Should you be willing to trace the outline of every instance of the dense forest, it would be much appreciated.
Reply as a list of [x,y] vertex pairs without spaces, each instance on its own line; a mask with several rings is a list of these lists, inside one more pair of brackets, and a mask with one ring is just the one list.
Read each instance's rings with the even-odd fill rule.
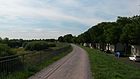
[[126,45],[126,50],[129,45],[140,45],[140,16],[138,15],[131,17],[121,17],[119,16],[116,21],[117,22],[106,22],[98,23],[97,25],[93,26],[85,32],[81,34],[76,37],[77,36],[73,36],[70,34],[68,34],[64,36],[61,36],[57,39],[61,42],[70,42],[82,44],[85,43],[93,43],[91,44],[95,47],[97,47],[93,45],[96,43],[99,43],[101,45],[105,45],[110,44],[114,45],[118,43],[121,43]]

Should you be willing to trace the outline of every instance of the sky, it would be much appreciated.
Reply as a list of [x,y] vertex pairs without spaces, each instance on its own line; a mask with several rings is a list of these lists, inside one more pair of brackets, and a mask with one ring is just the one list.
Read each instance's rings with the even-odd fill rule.
[[87,30],[94,25],[101,22],[116,21],[118,15],[119,16],[130,16],[139,15],[140,13],[140,0],[0,0],[0,37],[4,38],[7,37],[13,39],[13,38],[18,39],[20,38],[25,39],[50,39],[55,38],[55,39],[66,34],[69,34],[78,35]]

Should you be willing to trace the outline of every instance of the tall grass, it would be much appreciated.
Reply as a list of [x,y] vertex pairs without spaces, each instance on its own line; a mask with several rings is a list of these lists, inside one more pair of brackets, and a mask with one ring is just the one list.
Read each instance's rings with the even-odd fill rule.
[[92,79],[140,79],[140,68],[137,68],[131,64],[132,65],[124,63],[123,61],[120,61],[116,58],[112,56],[106,54],[100,51],[95,49],[91,49],[86,47],[82,47],[88,52],[91,66],[92,75],[94,78]]

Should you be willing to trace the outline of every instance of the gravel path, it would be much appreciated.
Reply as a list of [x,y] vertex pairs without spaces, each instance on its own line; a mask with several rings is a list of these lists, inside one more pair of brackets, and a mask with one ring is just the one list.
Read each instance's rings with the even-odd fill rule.
[[86,51],[81,48],[77,46],[72,44],[73,50],[71,53],[59,60],[48,67],[42,70],[33,76],[32,76],[28,79],[91,79],[90,70],[89,62],[88,57]]

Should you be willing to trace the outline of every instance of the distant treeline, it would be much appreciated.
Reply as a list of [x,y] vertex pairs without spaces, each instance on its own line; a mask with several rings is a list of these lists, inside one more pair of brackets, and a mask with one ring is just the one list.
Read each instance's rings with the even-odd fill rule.
[[116,21],[117,22],[103,22],[98,24],[94,26],[93,26],[85,32],[81,34],[76,37],[77,36],[73,36],[70,34],[68,34],[64,36],[61,36],[57,39],[61,42],[67,42],[80,43],[78,44],[83,43],[90,43],[95,44],[93,43],[106,44],[114,44],[114,45],[118,43],[118,42],[121,43],[126,44],[126,46],[131,45],[140,45],[140,15],[136,15],[138,16],[128,17],[121,17],[119,16]]
[[55,47],[56,46],[55,43],[52,43],[56,41],[55,39],[42,39],[36,40],[38,39],[28,40],[19,39],[15,39],[3,38],[5,39],[0,38],[0,57],[11,55],[17,54],[15,53],[17,52],[12,49],[24,48],[22,49],[26,50],[30,50],[31,51],[36,50],[37,51],[47,49],[50,47]]
[[[53,42],[57,41],[54,39],[34,39],[30,40],[18,39],[10,39],[6,37],[7,38],[2,39],[1,37],[0,40],[0,44],[6,44],[10,47],[13,48],[24,47],[22,46],[26,44],[26,42],[38,41],[42,41]],[[25,44],[24,44],[24,43],[25,43]]]

